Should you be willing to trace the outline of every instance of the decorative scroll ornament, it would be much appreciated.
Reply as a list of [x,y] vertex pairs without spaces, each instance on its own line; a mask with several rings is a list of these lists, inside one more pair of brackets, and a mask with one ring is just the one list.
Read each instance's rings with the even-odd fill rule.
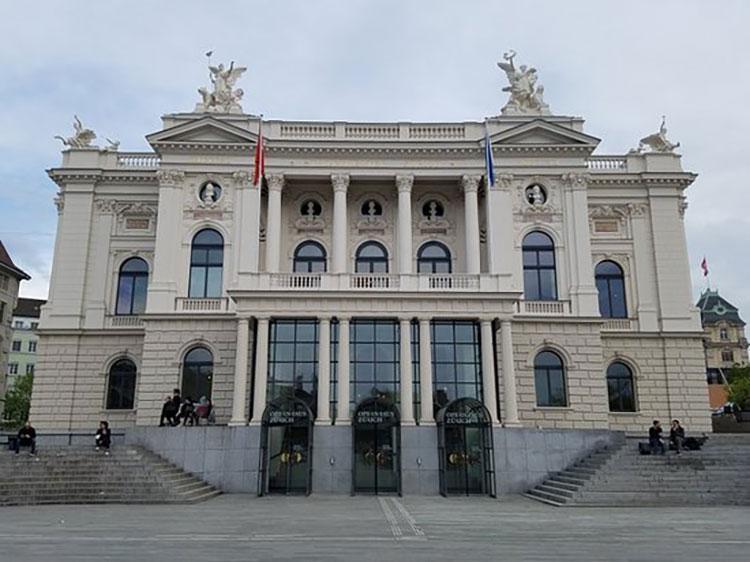
[[561,179],[563,185],[571,187],[574,189],[585,189],[588,183],[589,177],[585,174],[571,172],[571,173],[562,174]]
[[549,105],[543,101],[544,87],[536,84],[538,78],[536,69],[522,64],[518,69],[514,66],[515,51],[511,50],[502,55],[506,62],[498,62],[497,64],[506,74],[509,84],[502,90],[510,93],[510,98],[500,113],[504,115],[517,115],[528,114],[545,115],[550,114]]
[[680,142],[673,143],[667,139],[667,129],[665,123],[666,117],[662,115],[662,121],[658,132],[647,136],[640,140],[638,148],[634,150],[634,152],[641,153],[674,153],[674,150],[680,146]]
[[71,148],[86,148],[91,147],[92,141],[97,137],[93,130],[84,127],[77,115],[74,115],[74,136],[66,138],[58,135],[54,137],[62,142],[64,146]]
[[196,105],[195,112],[228,113],[242,113],[242,108],[239,102],[242,98],[244,93],[242,89],[234,89],[235,83],[247,69],[246,67],[235,67],[233,60],[227,69],[222,63],[217,66],[209,66],[210,73],[209,77],[214,91],[204,87],[197,89],[203,100]]
[[161,169],[156,172],[156,176],[158,181],[160,185],[179,185],[184,179],[185,175],[184,171],[171,169]]

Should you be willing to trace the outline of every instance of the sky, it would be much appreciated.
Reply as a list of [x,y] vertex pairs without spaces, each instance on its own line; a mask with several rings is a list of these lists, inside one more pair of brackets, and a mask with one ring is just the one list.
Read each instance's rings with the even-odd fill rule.
[[510,47],[518,52],[517,62],[535,66],[553,114],[584,116],[586,132],[603,139],[596,154],[623,154],[656,129],[665,114],[671,140],[680,142],[684,168],[700,175],[687,192],[689,204],[685,220],[695,295],[707,286],[698,266],[704,254],[709,262],[711,284],[750,318],[750,293],[743,284],[750,275],[749,239],[750,165],[746,142],[750,124],[750,73],[746,72],[750,45],[750,3],[745,0],[513,1],[372,0],[166,1],[0,0],[0,217],[0,237],[18,265],[33,277],[21,286],[21,296],[47,298],[57,216],[53,203],[56,187],[44,170],[61,164],[60,145],[53,135],[71,135],[73,113],[103,138],[119,139],[122,150],[148,150],[144,136],[161,128],[161,114],[191,110],[198,99],[197,88],[207,83],[205,51],[214,50],[213,62],[234,60],[249,68],[238,85],[245,91],[243,109],[273,119],[393,121],[479,120],[498,113],[508,97],[501,89],[507,81],[495,64]]

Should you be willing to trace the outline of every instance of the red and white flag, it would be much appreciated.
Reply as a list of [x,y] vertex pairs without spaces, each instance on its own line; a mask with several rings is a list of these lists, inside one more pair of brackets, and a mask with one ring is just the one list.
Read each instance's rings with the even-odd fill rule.
[[252,184],[260,190],[265,171],[265,144],[262,129],[262,119],[259,123],[259,131],[258,140],[255,148],[254,163],[254,169],[253,171]]
[[702,261],[700,265],[703,272],[704,277],[708,276],[709,273],[707,261],[706,257],[704,256]]

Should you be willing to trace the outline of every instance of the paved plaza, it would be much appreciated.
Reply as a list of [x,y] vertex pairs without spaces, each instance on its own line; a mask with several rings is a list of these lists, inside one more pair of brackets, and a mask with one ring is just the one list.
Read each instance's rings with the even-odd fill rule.
[[113,505],[105,506],[47,506],[0,508],[0,562],[117,560],[122,561],[231,561],[318,560],[397,561],[430,560],[670,561],[745,560],[750,549],[750,510],[746,508],[553,508],[519,497],[497,501],[486,498],[366,497],[257,497],[229,494],[198,505],[158,506]]

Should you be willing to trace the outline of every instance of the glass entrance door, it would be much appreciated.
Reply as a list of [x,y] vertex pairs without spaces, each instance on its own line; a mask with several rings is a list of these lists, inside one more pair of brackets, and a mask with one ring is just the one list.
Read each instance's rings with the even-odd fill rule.
[[259,476],[259,496],[267,493],[280,494],[310,494],[312,447],[312,413],[305,402],[297,398],[280,398],[269,403],[263,415],[261,441],[261,454]]
[[362,402],[355,412],[353,423],[353,489],[355,493],[400,493],[400,425],[397,408],[386,398],[371,398]]
[[494,497],[495,491],[494,465],[491,426],[489,414],[481,402],[471,398],[462,398],[451,402],[439,411],[437,418],[439,437],[440,484],[442,495],[457,495],[486,494]]

